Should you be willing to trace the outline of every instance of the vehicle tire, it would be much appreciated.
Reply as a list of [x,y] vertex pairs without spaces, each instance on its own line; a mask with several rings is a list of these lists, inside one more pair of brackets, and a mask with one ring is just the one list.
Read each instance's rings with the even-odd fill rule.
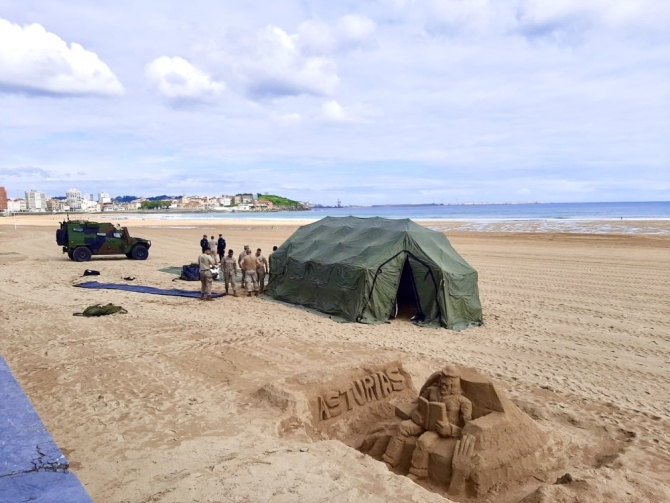
[[130,252],[126,253],[125,255],[128,259],[132,259],[133,257],[132,258],[132,253]]
[[86,247],[77,247],[72,253],[74,261],[79,262],[89,261],[91,258],[91,251]]
[[67,254],[70,260],[74,260],[73,257],[73,250],[68,250]]
[[146,260],[148,257],[148,249],[145,247],[141,245],[136,245],[132,250],[131,254],[133,259],[136,260]]

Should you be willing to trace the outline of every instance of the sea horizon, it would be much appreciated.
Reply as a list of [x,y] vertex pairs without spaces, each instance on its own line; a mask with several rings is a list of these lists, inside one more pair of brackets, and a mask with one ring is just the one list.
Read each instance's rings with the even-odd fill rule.
[[[430,205],[369,206],[316,208],[304,211],[250,212],[194,212],[170,211],[134,213],[114,213],[114,220],[134,219],[168,221],[172,220],[176,223],[183,220],[208,222],[225,221],[249,222],[254,221],[281,221],[312,222],[328,216],[352,216],[364,218],[377,217],[396,219],[406,218],[426,223],[429,228],[440,231],[519,232],[552,232],[601,234],[612,233],[639,234],[670,234],[670,226],[654,225],[653,221],[670,221],[670,202],[661,201],[657,202],[579,203],[549,203]],[[441,221],[448,225],[438,225]]]
[[229,219],[242,220],[246,219],[277,220],[317,220],[326,216],[380,217],[395,219],[409,218],[416,220],[468,220],[550,220],[554,219],[589,220],[661,220],[670,219],[670,201],[654,201],[650,202],[591,202],[569,203],[471,203],[449,204],[410,204],[330,207],[317,207],[302,211],[269,211],[257,212],[222,210],[202,211],[164,210],[152,210],[141,212],[114,212],[115,215],[124,215],[131,218],[188,219]]

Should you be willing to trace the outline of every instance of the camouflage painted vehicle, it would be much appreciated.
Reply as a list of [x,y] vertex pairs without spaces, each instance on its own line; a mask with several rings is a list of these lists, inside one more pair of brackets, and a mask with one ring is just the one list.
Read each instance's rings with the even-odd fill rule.
[[131,237],[126,227],[115,226],[110,223],[100,223],[81,220],[62,221],[56,233],[57,244],[63,247],[63,253],[67,252],[69,258],[74,261],[81,262],[90,260],[92,255],[110,255],[125,254],[127,258],[138,260],[144,260],[148,258],[151,241],[143,239]]

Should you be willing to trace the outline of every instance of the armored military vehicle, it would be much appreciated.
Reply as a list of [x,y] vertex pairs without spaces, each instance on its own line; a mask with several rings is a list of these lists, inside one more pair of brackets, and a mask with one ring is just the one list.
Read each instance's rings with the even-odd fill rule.
[[62,222],[56,233],[57,244],[63,247],[63,253],[67,252],[69,258],[74,261],[81,262],[90,260],[92,255],[110,255],[125,254],[127,258],[138,260],[144,260],[148,258],[151,241],[143,239],[131,237],[126,227],[116,226],[110,223],[100,223],[81,220],[68,220]]

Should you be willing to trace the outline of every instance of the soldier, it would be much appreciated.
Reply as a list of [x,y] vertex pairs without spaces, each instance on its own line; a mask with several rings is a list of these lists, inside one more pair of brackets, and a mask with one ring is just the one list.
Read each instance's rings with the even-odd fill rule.
[[237,289],[235,280],[237,269],[237,262],[234,258],[234,253],[231,248],[228,252],[228,256],[223,259],[221,263],[222,265],[225,284],[225,290],[227,294],[229,290],[229,284],[232,284],[233,294],[234,297],[238,297]]
[[209,246],[206,234],[204,234],[202,240],[201,238],[200,244],[202,251],[203,255],[204,254],[206,249],[208,249],[208,245]]
[[382,459],[392,467],[397,466],[400,461],[405,442],[411,437],[418,437],[412,458],[408,477],[415,479],[425,478],[428,474],[429,453],[428,449],[438,438],[460,438],[462,434],[462,427],[472,419],[472,402],[461,394],[460,383],[460,371],[454,366],[447,366],[440,372],[431,377],[420,391],[420,396],[431,402],[440,402],[445,404],[446,416],[443,420],[437,422],[435,431],[426,431],[423,425],[426,418],[422,418],[418,408],[414,409],[409,420],[401,421],[398,433],[389,443]]
[[207,295],[206,300],[211,302],[213,299],[211,294],[212,280],[212,275],[210,267],[215,265],[214,260],[210,255],[210,249],[205,249],[203,253],[198,258],[200,280],[201,282],[201,300],[205,299],[205,295]]
[[247,247],[244,258],[242,259],[241,264],[244,280],[244,286],[248,293],[248,296],[252,296],[252,292],[258,297],[257,284],[257,274],[256,270],[257,266],[257,262],[256,257],[251,254],[251,249]]
[[259,248],[256,252],[256,269],[258,280],[259,294],[264,294],[264,279],[267,272],[269,272],[269,267],[267,259],[261,254],[261,249]]
[[247,250],[251,249],[250,248],[249,245],[244,245],[244,249],[243,250],[240,254],[238,260],[238,264],[242,271],[242,285],[244,285],[245,281],[245,271],[242,267],[242,260],[245,258]]
[[214,261],[216,266],[217,260],[216,250],[217,248],[217,243],[214,238],[214,236],[211,236],[210,240],[208,242],[208,248],[210,251],[210,255]]
[[221,263],[224,259],[225,254],[226,242],[224,238],[223,239],[222,234],[219,234],[219,236],[217,244],[217,253],[219,257],[219,262]]

